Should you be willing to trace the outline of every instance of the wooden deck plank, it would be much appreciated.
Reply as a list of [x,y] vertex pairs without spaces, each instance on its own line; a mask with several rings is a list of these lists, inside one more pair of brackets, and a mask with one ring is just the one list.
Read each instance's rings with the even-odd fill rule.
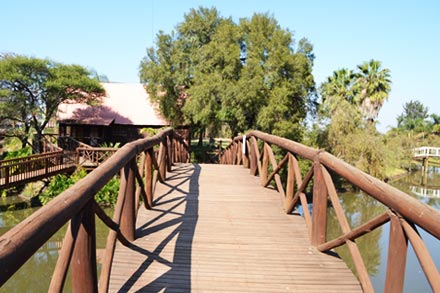
[[240,166],[220,165],[203,165],[183,164],[175,167],[173,172],[169,173],[166,184],[159,184],[156,190],[154,208],[148,212],[142,207],[138,214],[136,249],[130,249],[118,244],[111,274],[110,292],[303,292],[361,292],[359,283],[347,266],[339,258],[321,253],[311,246],[303,217],[285,214],[277,192],[260,186],[259,178],[250,176],[249,171]]

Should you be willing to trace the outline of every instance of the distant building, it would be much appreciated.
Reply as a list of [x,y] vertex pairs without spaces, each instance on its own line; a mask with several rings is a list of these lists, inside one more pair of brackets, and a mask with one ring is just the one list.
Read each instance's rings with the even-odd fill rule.
[[116,83],[102,83],[106,93],[99,105],[95,106],[79,103],[64,103],[59,106],[56,117],[59,124],[59,137],[68,136],[82,142],[93,146],[97,146],[104,143],[114,143],[118,142],[124,144],[128,142],[142,137],[140,130],[143,128],[160,128],[171,124],[161,115],[157,104],[150,100],[149,96],[142,84]]

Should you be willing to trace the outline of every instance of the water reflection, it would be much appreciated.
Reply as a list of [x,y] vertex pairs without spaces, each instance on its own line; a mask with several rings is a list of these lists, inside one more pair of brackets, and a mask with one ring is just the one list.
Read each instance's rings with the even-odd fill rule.
[[[347,192],[340,194],[340,202],[345,212],[348,221],[352,229],[366,222],[382,213],[386,210],[385,206],[371,197],[361,192]],[[360,238],[355,241],[362,255],[365,265],[370,276],[375,276],[378,272],[378,267],[381,261],[381,248],[378,240],[381,238],[382,232],[382,226],[372,232]],[[342,234],[340,227],[333,208],[328,208],[328,221],[327,236],[329,240],[336,238]],[[347,248],[345,246],[334,249],[342,257],[352,271],[355,272],[355,268],[350,254]]]
[[[389,236],[389,223],[355,240],[357,244],[376,292],[383,292],[385,283]],[[440,190],[440,168],[431,168],[429,173],[423,175],[421,171],[411,173],[397,181],[390,183],[395,187],[425,203],[439,210],[440,210],[440,198],[435,196],[434,190]],[[386,211],[386,207],[371,197],[366,195],[362,192],[346,192],[339,194],[341,204],[351,228],[355,227],[366,222],[376,216]],[[431,290],[413,250],[410,244],[408,246],[407,261],[404,292],[430,292]],[[425,243],[437,267],[440,267],[440,243],[436,238],[419,228],[419,232]],[[330,240],[342,235],[334,210],[331,206],[328,210],[328,221],[327,238]],[[347,247],[345,245],[335,250],[347,264],[352,271],[355,272],[354,265]]]
[[[52,275],[58,256],[59,251],[68,225],[66,225],[52,236],[49,241],[40,248],[0,289],[0,292],[47,292],[49,287]],[[30,208],[18,210],[13,210],[11,208],[4,211],[0,211],[0,236],[37,210],[39,208]],[[96,218],[96,227],[98,256],[105,246],[108,229],[100,220]],[[0,201],[0,205],[20,204],[22,200],[17,197],[11,197]],[[71,292],[71,281],[67,279],[64,292]],[[112,211],[106,208],[106,213],[112,217]]]

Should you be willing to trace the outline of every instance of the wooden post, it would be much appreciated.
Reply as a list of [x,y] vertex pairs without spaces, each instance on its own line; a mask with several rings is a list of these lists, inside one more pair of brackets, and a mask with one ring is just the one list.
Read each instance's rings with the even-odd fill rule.
[[146,151],[145,156],[145,188],[147,197],[148,205],[151,208],[153,204],[153,181],[152,183],[153,177],[153,158],[154,154],[152,148],[151,148]]
[[45,174],[48,174],[49,164],[49,160],[46,156],[45,161]]
[[423,173],[427,173],[428,171],[429,163],[429,159],[428,157],[424,157],[422,163],[423,163],[422,172]]
[[10,178],[10,168],[9,166],[5,166],[5,186],[8,187],[10,179],[9,176]]
[[77,215],[72,218],[72,226],[79,225],[74,221],[80,221],[80,227],[77,234],[71,263],[72,279],[72,292],[97,292],[98,288],[97,283],[96,254],[96,241],[95,226],[94,205],[93,200],[90,200],[82,210],[83,215]]
[[159,159],[159,171],[162,179],[165,181],[166,175],[167,164],[166,160],[167,154],[166,140],[163,139],[160,144]]
[[317,246],[326,242],[327,214],[327,191],[319,161],[315,159],[314,166],[314,174],[313,197],[313,205],[312,226],[312,230],[311,245]]
[[269,163],[269,155],[267,149],[268,146],[264,142],[263,151],[263,159],[260,177],[261,181],[261,185],[264,186],[267,180],[268,169]]
[[294,192],[295,177],[294,162],[293,163],[294,158],[292,154],[288,153],[288,171],[286,188],[285,207],[287,209],[289,203],[293,200]]
[[166,164],[167,169],[167,172],[171,172],[172,171],[173,157],[173,141],[172,137],[168,136],[166,138],[167,156],[167,161],[166,159],[167,165]]
[[135,200],[135,178],[134,169],[136,165],[136,161],[134,157],[127,165],[123,168],[121,176],[121,187],[125,187],[123,191],[118,194],[124,196],[124,203],[122,209],[122,214],[121,218],[120,229],[123,235],[130,241],[135,241],[135,224],[136,220],[135,217],[136,213]]
[[257,161],[257,156],[255,151],[255,147],[253,143],[254,142],[250,142],[250,173],[251,175],[256,176],[257,174],[257,168],[258,170]]
[[249,169],[250,167],[250,159],[249,155],[250,157],[249,148],[249,142],[247,140],[244,142],[245,148],[245,152],[243,156],[244,161],[243,162],[244,168],[245,168]]
[[407,248],[407,239],[405,235],[402,227],[400,221],[396,215],[392,214],[390,218],[390,229],[389,244],[388,255],[387,270],[385,284],[385,292],[403,292],[404,281],[406,264]]

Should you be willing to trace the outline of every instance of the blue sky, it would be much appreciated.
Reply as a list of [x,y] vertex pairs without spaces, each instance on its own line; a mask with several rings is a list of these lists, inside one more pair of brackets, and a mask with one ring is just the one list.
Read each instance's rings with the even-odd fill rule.
[[230,16],[237,21],[241,18],[250,17],[256,12],[268,12],[273,14],[282,27],[294,32],[296,40],[305,37],[313,44],[316,57],[313,72],[318,85],[335,70],[342,68],[354,69],[359,64],[372,59],[380,60],[386,68],[390,69],[393,82],[389,100],[384,105],[379,116],[379,130],[386,131],[390,125],[396,125],[396,118],[403,110],[403,104],[411,100],[418,100],[428,107],[430,112],[440,114],[440,96],[437,91],[440,80],[440,1],[434,0],[404,1],[354,1],[308,1],[266,0],[254,1],[246,0],[204,1],[188,0],[184,1],[156,0],[93,1],[5,0],[2,5],[0,52],[13,52],[41,58],[47,57],[63,63],[74,63],[95,69],[101,74],[107,75],[112,82],[138,82],[138,68],[147,48],[154,44],[154,37],[159,30],[169,33],[183,18],[184,13],[199,6],[216,7],[224,17]]

